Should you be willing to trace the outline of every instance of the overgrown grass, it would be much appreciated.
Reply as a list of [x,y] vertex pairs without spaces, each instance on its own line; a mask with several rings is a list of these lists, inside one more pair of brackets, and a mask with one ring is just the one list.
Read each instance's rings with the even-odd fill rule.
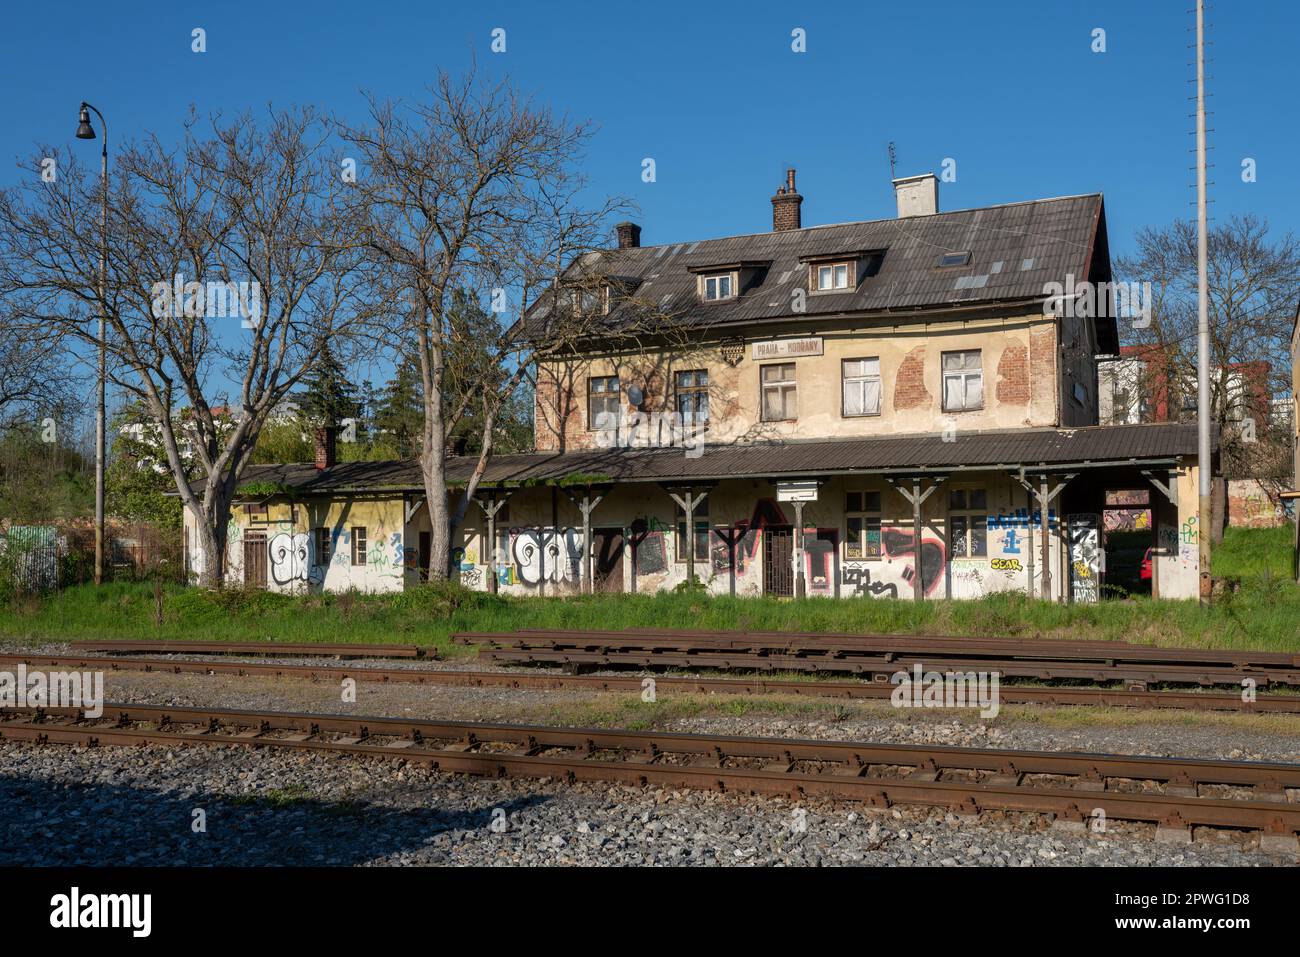
[[615,629],[646,627],[686,629],[911,633],[1121,640],[1170,646],[1192,645],[1300,651],[1300,587],[1288,578],[1290,528],[1278,530],[1233,530],[1215,556],[1215,573],[1241,579],[1241,586],[1205,612],[1193,601],[1134,600],[1087,605],[1056,605],[1008,593],[973,601],[845,600],[711,597],[695,591],[634,595],[603,595],[556,598],[508,598],[464,590],[452,584],[426,585],[393,595],[330,594],[299,597],[232,590],[217,593],[175,585],[164,586],[162,623],[157,622],[153,585],[124,583],[75,587],[47,597],[16,600],[0,608],[0,635],[32,641],[86,638],[132,638],[349,642],[405,642],[433,646],[448,654],[469,654],[467,648],[449,643],[451,634],[464,631],[510,631],[523,628]]

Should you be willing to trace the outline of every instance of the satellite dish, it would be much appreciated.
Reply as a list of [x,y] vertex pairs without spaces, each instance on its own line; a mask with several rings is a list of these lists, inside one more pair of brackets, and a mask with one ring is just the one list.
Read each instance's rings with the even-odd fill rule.
[[644,395],[643,390],[638,386],[632,385],[628,387],[627,394],[629,402],[635,407],[639,407],[644,402]]

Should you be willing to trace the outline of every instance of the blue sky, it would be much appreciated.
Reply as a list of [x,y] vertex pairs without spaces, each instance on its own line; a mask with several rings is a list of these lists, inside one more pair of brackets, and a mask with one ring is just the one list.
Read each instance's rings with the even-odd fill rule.
[[[939,169],[946,157],[956,161],[957,182],[941,184],[940,208],[951,209],[1093,191],[1105,192],[1113,256],[1125,253],[1137,228],[1192,215],[1193,178],[1191,0],[1025,0],[815,3],[539,2],[146,2],[107,4],[76,1],[57,5],[12,4],[0,35],[0,82],[6,92],[0,134],[0,184],[20,175],[12,163],[42,142],[74,143],[77,103],[87,98],[106,113],[114,139],[153,131],[175,138],[191,103],[202,113],[306,102],[359,118],[365,89],[386,97],[418,97],[440,67],[459,73],[474,56],[483,72],[508,76],[557,110],[600,124],[585,164],[594,192],[635,200],[646,245],[770,229],[770,199],[788,164],[797,167],[805,225],[893,216],[887,142],[896,142],[899,175]],[[1263,214],[1277,231],[1300,230],[1300,193],[1293,175],[1300,138],[1293,87],[1300,5],[1288,0],[1254,0],[1211,9],[1211,214],[1220,220],[1240,211]],[[206,29],[208,52],[191,53],[191,29]],[[807,53],[791,52],[791,30],[806,30]],[[1242,183],[1241,161],[1256,160],[1258,182]],[[506,53],[490,52],[493,29],[506,30]],[[656,162],[657,182],[641,182],[642,159]],[[1096,28],[1105,29],[1106,53],[1091,52]],[[77,144],[92,162],[98,144]]]

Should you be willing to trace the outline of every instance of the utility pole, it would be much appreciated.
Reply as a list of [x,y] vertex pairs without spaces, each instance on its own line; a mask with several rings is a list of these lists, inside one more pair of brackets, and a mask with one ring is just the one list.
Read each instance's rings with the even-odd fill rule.
[[1210,435],[1211,398],[1210,385],[1210,344],[1208,311],[1207,174],[1204,52],[1204,0],[1196,0],[1196,58],[1197,106],[1196,115],[1197,169],[1198,344],[1198,397],[1197,414],[1198,436],[1198,519],[1199,557],[1199,600],[1202,607],[1208,607],[1211,600],[1210,546],[1212,465]]

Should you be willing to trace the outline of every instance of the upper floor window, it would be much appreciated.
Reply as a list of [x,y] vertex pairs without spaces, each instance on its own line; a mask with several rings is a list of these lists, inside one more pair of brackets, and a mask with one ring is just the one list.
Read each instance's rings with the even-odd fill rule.
[[846,290],[850,288],[851,276],[851,267],[848,262],[819,265],[815,267],[816,282],[814,287],[819,291],[829,291]]
[[876,415],[880,414],[881,386],[879,357],[858,359],[847,359],[842,361],[842,376],[843,416]]
[[793,420],[797,418],[797,399],[795,375],[795,362],[761,366],[762,421],[776,421]]
[[943,411],[966,411],[983,409],[983,377],[980,349],[942,353],[943,397]]
[[708,422],[709,415],[708,396],[708,370],[676,371],[675,380],[676,408],[683,424],[703,424]]
[[735,276],[731,273],[725,273],[714,275],[704,276],[701,280],[702,294],[705,301],[717,301],[732,298],[735,294]]
[[955,558],[987,556],[987,499],[986,490],[982,488],[956,488],[949,492],[950,555]]
[[587,426],[589,430],[616,427],[621,403],[620,383],[618,376],[594,376],[588,378],[588,417]]
[[608,287],[604,286],[577,288],[573,290],[573,299],[575,311],[582,316],[596,316],[603,315],[608,312]]

